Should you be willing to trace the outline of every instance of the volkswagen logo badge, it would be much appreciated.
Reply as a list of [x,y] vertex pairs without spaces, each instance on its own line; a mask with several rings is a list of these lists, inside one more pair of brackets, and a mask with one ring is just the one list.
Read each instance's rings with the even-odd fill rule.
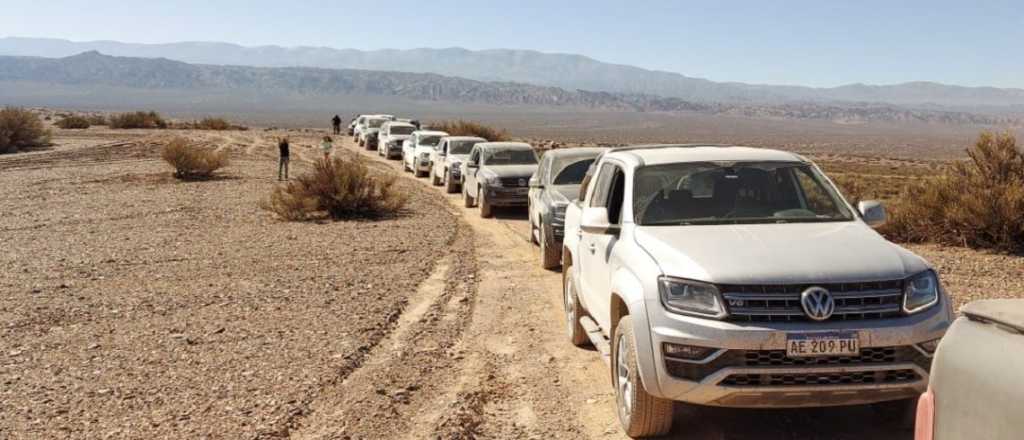
[[817,321],[823,321],[829,319],[835,311],[835,300],[828,290],[822,287],[814,286],[803,291],[800,299],[801,305],[806,315],[811,319]]
[[526,186],[527,184],[526,180],[524,179],[519,179],[518,181],[518,185],[522,187]]

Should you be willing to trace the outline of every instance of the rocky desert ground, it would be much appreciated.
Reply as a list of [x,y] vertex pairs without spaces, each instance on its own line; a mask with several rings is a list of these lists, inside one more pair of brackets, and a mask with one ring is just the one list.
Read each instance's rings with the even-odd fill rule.
[[[608,371],[595,352],[573,348],[564,337],[559,274],[541,270],[523,213],[512,209],[486,220],[420,179],[400,181],[412,199],[403,214],[378,221],[283,222],[257,206],[277,183],[275,136],[289,134],[293,145],[293,175],[303,172],[315,157],[316,130],[184,131],[89,130],[56,130],[52,148],[0,157],[0,335],[0,438],[421,439],[511,438],[538,439],[624,439],[616,421]],[[678,407],[674,434],[701,439],[908,439],[913,435],[888,428],[866,407],[773,411]],[[1024,257],[928,245],[908,246],[936,264],[957,304],[982,297],[1024,297]],[[232,163],[214,181],[178,182],[158,156],[161,144],[176,134],[231,153]],[[879,175],[914,165],[900,159],[885,161],[829,152],[821,161],[841,163],[843,170],[874,167]],[[380,173],[401,173],[398,166],[362,152],[346,138],[334,152],[345,157],[364,155]]]

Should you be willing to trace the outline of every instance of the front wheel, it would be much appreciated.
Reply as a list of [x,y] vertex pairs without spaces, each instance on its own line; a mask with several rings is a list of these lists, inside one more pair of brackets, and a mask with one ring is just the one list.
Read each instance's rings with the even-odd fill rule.
[[449,172],[447,170],[445,173],[444,182],[446,193],[452,194],[457,192],[458,188],[457,184],[453,180]]
[[669,432],[672,426],[673,404],[671,400],[654,397],[645,390],[639,375],[634,336],[631,317],[627,315],[620,319],[612,341],[612,355],[613,383],[616,395],[617,411],[622,428],[629,437],[636,438],[660,436]]

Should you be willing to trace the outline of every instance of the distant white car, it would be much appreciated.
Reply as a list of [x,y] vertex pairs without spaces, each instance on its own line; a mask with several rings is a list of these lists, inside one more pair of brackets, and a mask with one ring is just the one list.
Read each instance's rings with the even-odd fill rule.
[[461,163],[467,159],[474,145],[483,142],[488,142],[485,138],[462,136],[451,136],[442,138],[437,148],[432,151],[430,157],[430,178],[433,185],[444,185],[447,193],[457,193],[461,187]]
[[402,149],[404,141],[410,138],[412,133],[416,131],[416,127],[410,123],[398,122],[386,122],[381,128],[378,143],[378,154],[389,159],[402,157]]
[[372,135],[376,136],[380,128],[384,123],[392,120],[394,116],[388,115],[366,115],[362,122],[355,127],[355,134],[357,143],[361,146],[366,147],[368,138]]
[[440,142],[442,138],[447,137],[448,133],[441,131],[414,131],[410,138],[403,143],[403,165],[405,170],[412,172],[418,177],[422,177],[426,175],[430,168],[430,154]]

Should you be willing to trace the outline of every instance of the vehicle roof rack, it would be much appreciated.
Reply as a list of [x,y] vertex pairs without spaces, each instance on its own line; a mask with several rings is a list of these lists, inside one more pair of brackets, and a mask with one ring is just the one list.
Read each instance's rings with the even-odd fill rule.
[[609,148],[608,153],[615,152],[625,151],[646,150],[672,148],[685,148],[708,147],[730,147],[735,146],[728,144],[693,143],[688,144],[651,144],[633,145]]

